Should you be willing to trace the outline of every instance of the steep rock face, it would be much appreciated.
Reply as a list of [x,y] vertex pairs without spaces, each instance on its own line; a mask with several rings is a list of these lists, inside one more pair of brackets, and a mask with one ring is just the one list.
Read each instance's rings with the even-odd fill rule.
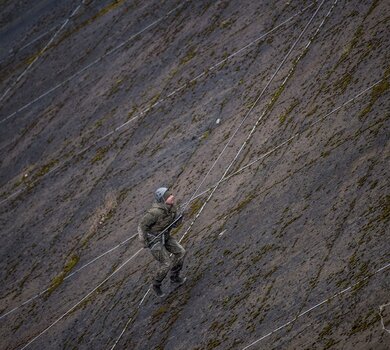
[[[378,306],[389,303],[389,93],[390,81],[389,50],[389,4],[385,1],[261,1],[65,1],[6,2],[0,2],[1,62],[0,148],[1,222],[0,272],[1,349],[34,349],[110,349],[126,327],[115,348],[122,349],[244,349],[314,349],[388,349],[390,335],[382,329]],[[185,223],[174,234],[179,240],[193,222],[183,241],[187,256],[184,270],[189,282],[160,301],[148,294],[140,306],[156,264],[146,250],[131,258],[142,247],[134,237],[138,220],[152,202],[154,188],[169,184],[182,204],[200,193],[187,207]]]

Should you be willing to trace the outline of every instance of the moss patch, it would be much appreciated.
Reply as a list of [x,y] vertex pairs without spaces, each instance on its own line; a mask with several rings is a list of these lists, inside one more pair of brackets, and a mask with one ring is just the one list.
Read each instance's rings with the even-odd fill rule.
[[254,264],[255,264],[262,259],[265,254],[273,250],[277,249],[278,248],[274,245],[272,244],[270,245],[266,245],[261,248],[256,254],[255,256],[251,258],[251,262]]
[[38,178],[43,176],[47,174],[52,168],[57,165],[59,161],[58,159],[53,159],[55,160],[52,160],[41,167],[34,176],[34,178]]
[[43,51],[41,49],[40,51],[30,56],[26,59],[25,60],[25,64],[28,65],[32,64],[32,63],[42,55]]
[[[73,29],[65,33],[57,40],[50,45],[45,51],[52,47],[56,47],[65,40],[78,31],[83,28],[89,25],[99,18],[122,5],[126,0],[115,0],[103,8],[96,14],[90,18],[81,23]],[[25,62],[28,65],[32,63],[35,59],[42,55],[44,51],[41,50],[26,59]]]
[[200,140],[203,140],[207,139],[210,135],[210,130],[206,130],[202,135],[200,138]]
[[371,311],[366,315],[357,319],[352,326],[349,333],[349,336],[363,332],[368,329],[372,326],[377,325],[380,320],[380,315],[375,312]]
[[336,91],[341,91],[341,93],[344,93],[346,90],[352,79],[352,74],[348,73],[345,73],[341,78],[336,81],[334,86]]
[[152,318],[154,322],[158,320],[169,310],[167,305],[164,305],[160,307],[153,313]]
[[231,211],[231,213],[243,211],[241,210],[246,207],[255,197],[255,195],[251,193],[245,198],[236,205]]
[[368,104],[361,112],[358,119],[362,120],[366,118],[367,114],[371,111],[373,106],[378,99],[390,88],[390,84],[388,80],[386,79],[384,80],[383,80],[377,85],[372,89],[370,100]]
[[285,88],[286,84],[283,84],[276,90],[272,96],[271,100],[267,107],[267,112],[271,110],[283,92]]
[[353,36],[351,41],[349,43],[344,49],[340,57],[333,70],[334,71],[339,65],[345,61],[360,40],[362,35],[363,35],[363,27],[364,26],[360,25],[355,32]]
[[110,97],[115,94],[120,90],[120,87],[123,82],[124,79],[122,78],[118,78],[111,87],[107,94],[108,97]]
[[180,65],[183,65],[187,63],[193,59],[196,55],[196,51],[194,47],[191,47],[186,53],[184,57],[180,60]]
[[282,115],[279,116],[279,120],[280,124],[284,124],[286,120],[289,115],[295,108],[299,103],[299,100],[294,100],[291,104],[285,111]]
[[94,157],[92,158],[91,163],[91,164],[95,164],[97,162],[101,161],[107,152],[108,152],[109,148],[110,147],[99,147]]
[[157,102],[160,98],[160,93],[159,93],[155,95],[154,95],[149,102],[149,106],[151,107],[155,104],[157,103]]
[[74,254],[71,257],[66,263],[63,269],[58,275],[54,277],[50,284],[48,291],[46,293],[46,297],[49,297],[52,293],[55,290],[61,285],[64,279],[72,270],[75,267],[79,260],[79,256]]
[[203,204],[201,200],[200,199],[196,199],[195,201],[191,203],[191,205],[189,209],[188,215],[191,217],[193,216],[199,211]]

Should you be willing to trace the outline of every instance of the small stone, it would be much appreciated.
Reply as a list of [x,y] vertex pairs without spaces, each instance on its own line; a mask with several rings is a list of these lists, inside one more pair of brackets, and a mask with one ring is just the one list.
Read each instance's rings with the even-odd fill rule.
[[226,229],[224,230],[220,233],[219,232],[219,237],[221,237],[227,230]]

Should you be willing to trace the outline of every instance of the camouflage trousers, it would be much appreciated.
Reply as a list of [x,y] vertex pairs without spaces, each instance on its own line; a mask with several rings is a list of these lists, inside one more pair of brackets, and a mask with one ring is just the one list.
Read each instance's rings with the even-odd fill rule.
[[[160,285],[170,270],[172,277],[177,276],[183,267],[184,257],[186,253],[185,249],[173,238],[169,236],[166,240],[164,246],[161,242],[156,244],[151,247],[150,251],[155,259],[159,262],[159,266],[154,276],[153,281],[153,285]],[[170,253],[174,254],[170,257]]]

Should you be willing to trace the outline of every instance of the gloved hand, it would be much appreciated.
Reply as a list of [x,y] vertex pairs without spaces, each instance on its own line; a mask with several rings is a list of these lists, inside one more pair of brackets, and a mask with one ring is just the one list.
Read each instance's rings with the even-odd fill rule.
[[143,238],[141,242],[142,243],[144,248],[150,248],[150,245],[153,244],[152,242],[154,238],[154,236],[148,233],[147,233],[143,235]]
[[173,223],[172,228],[176,228],[177,227],[182,223],[183,219],[183,215],[184,214],[180,213],[175,217],[174,224]]
[[149,248],[149,243],[145,240],[141,243],[143,243],[143,248],[146,248],[144,249]]

